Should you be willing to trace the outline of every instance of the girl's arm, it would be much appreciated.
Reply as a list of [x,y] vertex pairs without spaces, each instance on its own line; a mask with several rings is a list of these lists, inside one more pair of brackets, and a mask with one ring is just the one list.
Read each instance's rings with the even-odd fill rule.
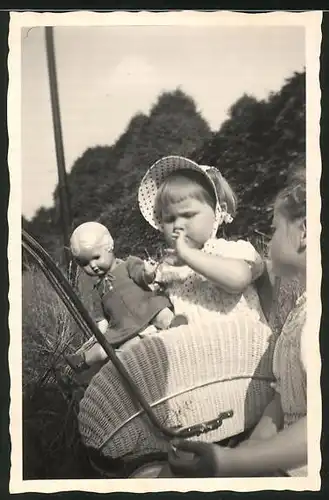
[[192,462],[170,453],[169,460],[174,472],[190,477],[202,475],[206,477],[212,474],[219,477],[229,477],[250,476],[272,474],[279,470],[287,470],[307,464],[307,417],[304,417],[271,438],[263,441],[257,441],[251,446],[232,448],[223,448],[215,444],[187,441],[175,443],[176,449],[194,453],[198,459]]
[[252,265],[242,259],[230,258],[207,254],[200,250],[188,246],[182,233],[178,233],[176,241],[176,251],[179,257],[182,261],[196,272],[202,275],[207,279],[213,282],[221,288],[230,293],[241,293],[247,286],[251,284],[254,278]]
[[235,293],[241,293],[252,281],[252,273],[250,267],[247,262],[239,259],[224,258],[224,257],[209,255],[196,249],[189,249],[184,259],[186,264],[196,272],[202,275],[207,279],[213,282],[221,288],[228,292]]

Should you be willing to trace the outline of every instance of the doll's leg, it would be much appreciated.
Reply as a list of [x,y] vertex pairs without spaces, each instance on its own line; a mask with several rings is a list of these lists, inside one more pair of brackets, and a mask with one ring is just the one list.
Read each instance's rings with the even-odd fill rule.
[[72,369],[77,372],[81,372],[88,369],[97,362],[104,361],[107,357],[105,352],[99,343],[96,342],[85,350],[80,349],[77,353],[70,355],[65,356],[66,360]]
[[106,353],[100,344],[96,343],[89,350],[85,352],[85,359],[86,363],[90,366],[99,361],[103,361],[107,358],[107,354]]
[[163,330],[189,323],[184,315],[175,315],[169,308],[165,308],[159,312],[155,317],[152,322],[158,329]]
[[153,318],[152,323],[156,328],[161,329],[168,329],[174,317],[174,313],[168,308],[164,308]]

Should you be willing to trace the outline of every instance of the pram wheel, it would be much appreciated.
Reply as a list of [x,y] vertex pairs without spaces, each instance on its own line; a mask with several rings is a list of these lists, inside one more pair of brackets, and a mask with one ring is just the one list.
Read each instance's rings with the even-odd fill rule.
[[162,452],[149,454],[132,460],[127,461],[124,459],[115,459],[107,458],[90,450],[89,457],[89,463],[93,471],[97,477],[107,479],[120,479],[144,477],[158,477],[162,469],[167,466],[167,454]]
[[169,472],[167,476],[166,470],[167,472],[168,466],[167,461],[156,461],[145,464],[139,467],[133,471],[129,478],[151,478],[170,477]]

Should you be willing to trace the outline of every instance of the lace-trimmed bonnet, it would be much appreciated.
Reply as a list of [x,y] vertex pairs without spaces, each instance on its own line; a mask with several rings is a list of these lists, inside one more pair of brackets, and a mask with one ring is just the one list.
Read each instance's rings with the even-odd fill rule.
[[217,170],[215,167],[200,165],[189,159],[179,156],[168,156],[162,158],[153,164],[146,173],[141,181],[138,193],[138,201],[141,212],[146,221],[154,228],[162,232],[161,222],[158,218],[155,212],[155,202],[157,191],[166,178],[172,173],[179,170],[186,169],[194,170],[204,175],[212,187],[216,198],[215,220],[212,235],[213,238],[216,234],[219,226],[224,222],[231,222],[232,218],[227,212],[222,210],[219,203],[216,187],[212,179],[207,173],[211,170]]

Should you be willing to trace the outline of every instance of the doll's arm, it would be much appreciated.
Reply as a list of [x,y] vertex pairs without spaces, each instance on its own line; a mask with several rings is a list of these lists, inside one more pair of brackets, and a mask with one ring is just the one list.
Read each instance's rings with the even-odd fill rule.
[[157,265],[158,264],[151,265],[151,263],[146,262],[139,258],[130,256],[127,260],[127,263],[126,263],[129,276],[131,277],[136,284],[145,289],[148,290],[150,289],[149,285],[154,281]]

